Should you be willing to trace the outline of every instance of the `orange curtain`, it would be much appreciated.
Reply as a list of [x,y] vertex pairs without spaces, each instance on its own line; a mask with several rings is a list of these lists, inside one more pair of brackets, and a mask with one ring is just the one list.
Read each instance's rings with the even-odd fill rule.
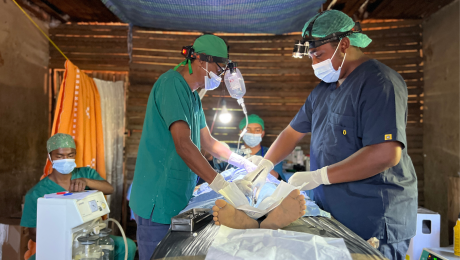
[[[77,167],[83,167],[87,166],[95,169],[105,180],[106,176],[104,157],[104,148],[100,96],[94,81],[71,62],[68,59],[65,63],[65,68],[64,79],[62,83],[56,106],[56,110],[54,116],[52,135],[56,133],[65,133],[70,135],[74,138],[76,145],[76,163]],[[42,179],[51,173],[52,169],[51,161],[47,160]]]

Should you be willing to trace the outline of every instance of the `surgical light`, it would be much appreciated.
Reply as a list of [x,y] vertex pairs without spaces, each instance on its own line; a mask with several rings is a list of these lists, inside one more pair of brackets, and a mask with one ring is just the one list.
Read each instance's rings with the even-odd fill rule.
[[222,102],[223,105],[222,106],[221,112],[219,116],[219,120],[223,123],[225,124],[229,123],[232,119],[232,115],[228,112],[228,110],[226,106],[226,102],[224,99]]

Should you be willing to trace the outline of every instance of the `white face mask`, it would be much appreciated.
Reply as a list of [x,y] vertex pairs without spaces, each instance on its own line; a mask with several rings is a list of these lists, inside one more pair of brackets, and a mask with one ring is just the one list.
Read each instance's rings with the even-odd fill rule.
[[246,133],[243,137],[245,144],[252,148],[260,144],[262,140],[262,138],[261,134],[256,134]]
[[220,84],[222,80],[222,78],[211,71],[210,73],[208,70],[208,62],[206,62],[206,69],[205,69],[202,67],[208,73],[210,77],[209,78],[206,74],[205,79],[205,89],[208,90],[213,90],[217,88]]
[[52,164],[52,167],[62,174],[68,174],[72,172],[76,166],[75,159],[61,159],[52,161],[50,155],[48,154],[49,159]]
[[340,46],[340,41],[339,44],[336,49],[332,57],[331,58],[316,64],[312,65],[315,74],[318,78],[327,83],[337,82],[339,78],[341,70],[342,67],[346,57],[346,52],[343,61],[341,65],[338,69],[339,70],[335,70],[332,64],[332,59],[337,51],[339,46]]

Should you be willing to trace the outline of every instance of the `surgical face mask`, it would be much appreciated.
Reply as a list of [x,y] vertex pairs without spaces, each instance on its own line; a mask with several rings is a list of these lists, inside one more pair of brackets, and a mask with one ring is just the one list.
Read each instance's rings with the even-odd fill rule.
[[208,90],[213,90],[217,88],[220,84],[222,80],[222,78],[211,71],[210,73],[208,70],[208,62],[206,62],[206,69],[202,67],[209,75],[210,76],[209,78],[206,74],[205,79],[205,89]]
[[68,174],[72,172],[76,166],[75,159],[63,159],[52,161],[50,157],[50,161],[52,162],[53,166],[54,170],[55,169],[62,174]]
[[342,67],[346,57],[346,52],[343,61],[341,65],[338,69],[339,70],[335,70],[332,63],[332,59],[337,51],[339,46],[340,46],[340,41],[339,44],[336,49],[332,57],[331,58],[316,64],[312,65],[315,74],[318,78],[327,83],[337,82],[339,78],[341,70]]
[[261,134],[256,134],[246,133],[243,137],[245,144],[252,148],[260,144],[262,140],[262,138]]

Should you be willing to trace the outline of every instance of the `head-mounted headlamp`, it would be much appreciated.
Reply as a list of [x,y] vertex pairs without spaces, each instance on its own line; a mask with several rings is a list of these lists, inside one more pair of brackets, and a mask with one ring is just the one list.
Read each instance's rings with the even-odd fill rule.
[[345,32],[341,32],[333,33],[325,37],[315,40],[312,36],[311,38],[312,33],[313,25],[316,20],[324,12],[319,15],[311,22],[307,28],[308,33],[309,37],[304,36],[302,40],[297,41],[294,47],[292,57],[297,58],[301,58],[305,56],[309,55],[309,50],[312,48],[316,48],[327,43],[339,40],[350,35],[354,33],[358,33],[362,32],[362,30],[359,22],[355,22],[354,27],[350,30]]
[[192,60],[198,58],[202,61],[209,62],[213,62],[220,63],[226,65],[227,65],[228,61],[228,59],[226,58],[218,57],[204,54],[200,53],[195,53],[193,46],[183,46],[181,54],[188,60]]
[[[209,62],[215,62],[222,72],[224,72],[229,69],[231,74],[235,73],[237,67],[237,63],[232,61],[227,58],[218,57],[204,54],[200,53],[195,53],[193,46],[184,46],[182,49],[181,54],[188,60],[192,60],[197,58],[202,61]],[[220,64],[224,64],[224,68],[221,67]]]

